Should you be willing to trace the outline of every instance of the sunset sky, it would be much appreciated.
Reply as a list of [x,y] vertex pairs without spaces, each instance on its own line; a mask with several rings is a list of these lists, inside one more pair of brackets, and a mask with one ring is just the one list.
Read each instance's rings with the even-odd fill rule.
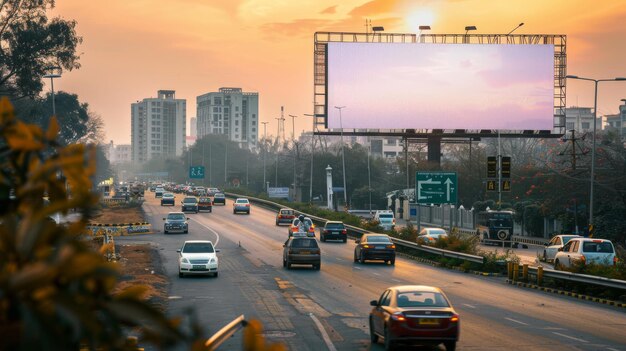
[[[285,106],[286,132],[291,131],[291,114],[300,116],[296,121],[296,134],[310,129],[311,120],[302,114],[312,113],[313,33],[317,31],[340,31],[365,32],[365,18],[371,19],[374,26],[384,26],[386,32],[417,32],[418,25],[430,25],[433,33],[462,33],[466,25],[478,26],[476,33],[507,33],[522,21],[526,24],[514,33],[521,34],[567,34],[568,74],[597,78],[626,77],[626,24],[626,3],[622,0],[585,1],[579,0],[524,1],[478,0],[436,0],[426,1],[376,0],[370,1],[280,0],[111,0],[104,2],[77,0],[59,0],[51,15],[76,20],[78,33],[85,40],[79,48],[81,68],[71,72],[63,72],[63,77],[55,81],[55,89],[78,94],[81,101],[89,103],[92,110],[104,118],[107,138],[119,143],[130,143],[130,103],[149,97],[155,97],[158,89],[174,89],[178,98],[187,98],[188,118],[195,116],[196,96],[225,87],[240,87],[247,91],[259,92],[260,120],[270,122],[267,134],[274,133],[281,106]],[[617,113],[620,99],[626,98],[626,82],[608,82],[599,84],[598,114]],[[567,105],[593,106],[593,83],[568,80]],[[349,105],[343,111],[344,115],[351,113]]]

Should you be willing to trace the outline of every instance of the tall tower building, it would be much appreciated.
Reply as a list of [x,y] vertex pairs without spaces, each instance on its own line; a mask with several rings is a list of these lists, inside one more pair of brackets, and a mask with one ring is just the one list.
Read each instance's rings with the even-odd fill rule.
[[201,95],[197,97],[197,127],[198,139],[210,134],[219,134],[226,135],[230,141],[238,142],[241,147],[246,147],[252,149],[257,148],[258,132],[258,102],[259,100],[258,93],[252,92],[242,92],[242,88],[220,88],[218,92],[212,92]]
[[156,98],[146,98],[131,105],[131,120],[132,162],[142,163],[154,158],[163,158],[181,155],[185,146],[186,134],[186,99],[175,99],[175,90],[159,90]]
[[193,137],[197,137],[197,118],[195,117],[191,117],[190,120],[190,136]]

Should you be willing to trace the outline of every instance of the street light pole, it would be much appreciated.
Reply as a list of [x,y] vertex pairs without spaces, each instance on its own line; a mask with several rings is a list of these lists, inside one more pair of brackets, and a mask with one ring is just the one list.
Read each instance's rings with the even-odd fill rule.
[[347,196],[346,172],[345,167],[345,160],[344,145],[343,136],[342,115],[342,109],[346,107],[347,106],[335,106],[335,108],[339,110],[340,124],[340,134],[341,146],[342,158],[343,178],[343,182],[344,202],[344,206],[348,207]]
[[590,178],[589,222],[589,228],[593,227],[594,188],[595,176],[595,164],[596,142],[597,116],[597,101],[598,83],[608,81],[626,81],[626,78],[622,77],[619,77],[611,79],[594,79],[581,77],[574,75],[567,75],[566,78],[590,81],[595,83],[594,86],[594,101],[593,124],[592,147],[591,173]]
[[292,118],[292,137],[293,157],[293,179],[294,195],[294,199],[296,198],[297,192],[296,181],[297,183],[296,170],[296,159],[295,138],[295,119],[298,116],[294,115],[290,115],[288,116]]
[[60,78],[61,76],[62,75],[53,73],[55,69],[56,70],[60,70],[60,67],[56,66],[52,66],[54,67],[47,67],[46,69],[50,70],[51,72],[50,74],[44,75],[44,78],[50,78],[51,82],[51,89],[52,109],[53,114],[51,115],[56,116],[55,102],[54,93],[54,78]]
[[620,109],[620,140],[623,141],[624,122],[624,115],[626,115],[626,99],[621,99],[620,101],[624,102],[623,109],[624,110]]
[[[278,169],[279,151],[278,149],[276,153],[275,172],[275,187],[278,187],[277,179],[278,173]],[[280,145],[280,131],[281,121],[285,119],[282,117],[278,118],[274,118],[277,120],[278,127],[277,134],[277,139],[279,143],[279,147]]]

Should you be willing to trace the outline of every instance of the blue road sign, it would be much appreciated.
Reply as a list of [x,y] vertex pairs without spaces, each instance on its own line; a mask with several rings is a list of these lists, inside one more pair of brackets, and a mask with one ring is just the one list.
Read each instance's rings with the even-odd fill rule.
[[205,175],[205,167],[203,166],[191,166],[189,169],[189,178],[194,179],[204,179]]

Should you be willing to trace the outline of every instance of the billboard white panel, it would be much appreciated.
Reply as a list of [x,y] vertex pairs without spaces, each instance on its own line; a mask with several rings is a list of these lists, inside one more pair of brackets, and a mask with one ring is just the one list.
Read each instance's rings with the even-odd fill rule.
[[[405,129],[453,129],[552,130],[554,109],[554,45],[481,44],[351,43],[329,42],[327,60],[328,128]],[[334,106],[344,106],[341,126],[338,109]]]

